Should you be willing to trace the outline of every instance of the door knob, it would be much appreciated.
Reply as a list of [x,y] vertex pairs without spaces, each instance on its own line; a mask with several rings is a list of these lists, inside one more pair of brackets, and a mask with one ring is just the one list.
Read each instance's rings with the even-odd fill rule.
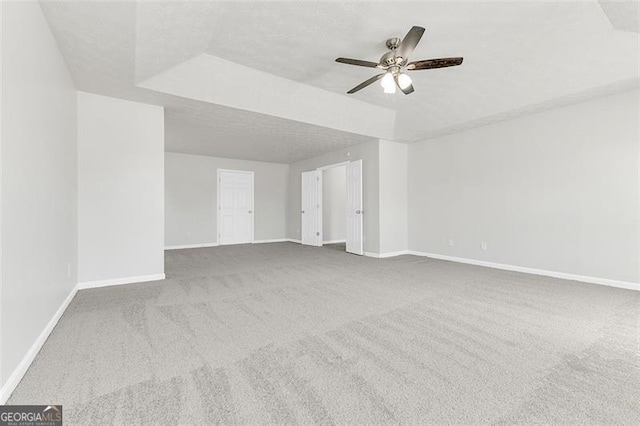
[[249,210],[248,213],[251,214],[252,214],[252,210]]
[[355,214],[356,213],[357,214],[361,214],[364,212],[361,210],[356,210]]
[[300,212],[303,214],[306,212],[303,210]]

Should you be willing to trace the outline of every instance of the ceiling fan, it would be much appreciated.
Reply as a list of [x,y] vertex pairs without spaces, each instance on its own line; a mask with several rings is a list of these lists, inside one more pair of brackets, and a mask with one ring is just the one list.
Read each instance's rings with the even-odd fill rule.
[[463,61],[462,57],[443,58],[422,60],[412,62],[408,62],[408,58],[415,48],[423,35],[425,28],[417,26],[413,26],[406,35],[404,39],[394,38],[386,40],[386,45],[389,51],[383,55],[378,63],[361,60],[337,57],[336,62],[384,70],[385,71],[363,82],[346,93],[352,94],[381,79],[381,83],[385,93],[395,93],[396,85],[406,96],[414,91],[411,78],[403,71],[412,71],[447,67],[460,65]]

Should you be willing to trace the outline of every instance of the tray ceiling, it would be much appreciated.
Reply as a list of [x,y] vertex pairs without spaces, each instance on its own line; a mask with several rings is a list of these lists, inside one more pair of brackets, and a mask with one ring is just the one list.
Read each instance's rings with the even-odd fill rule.
[[[339,148],[379,138],[410,142],[638,86],[640,41],[636,22],[628,14],[638,11],[638,3],[584,2],[332,2],[326,3],[304,2],[46,2],[41,3],[79,90],[166,106],[167,150],[288,163]],[[374,74],[375,70],[334,63],[335,57],[342,56],[376,61],[385,52],[384,41],[390,37],[402,37],[413,24],[426,27],[426,33],[411,59],[462,56],[466,59],[461,67],[412,72],[416,92],[411,95],[385,95],[377,84],[349,96],[345,91]]]

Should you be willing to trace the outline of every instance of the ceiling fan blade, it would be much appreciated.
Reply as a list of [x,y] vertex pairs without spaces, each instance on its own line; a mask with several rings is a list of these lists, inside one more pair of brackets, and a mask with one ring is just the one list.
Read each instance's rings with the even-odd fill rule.
[[415,61],[407,64],[406,69],[409,70],[421,70],[428,69],[441,68],[455,66],[462,64],[464,58],[460,57],[454,57],[450,58],[444,58],[434,59]]
[[379,66],[379,64],[374,62],[367,61],[355,59],[345,58],[341,58],[341,57],[334,60],[337,62],[352,65],[367,67],[375,68]]
[[352,94],[364,88],[378,80],[382,78],[385,74],[386,73],[381,73],[363,82],[347,92],[348,94]]
[[397,50],[396,55],[398,57],[403,57],[405,64],[409,56],[413,51],[419,42],[425,31],[425,28],[417,26],[413,26],[402,40]]
[[412,84],[410,84],[406,87],[403,89],[399,82],[399,74],[396,74],[394,77],[397,87],[406,95],[407,95],[414,92],[414,88]]

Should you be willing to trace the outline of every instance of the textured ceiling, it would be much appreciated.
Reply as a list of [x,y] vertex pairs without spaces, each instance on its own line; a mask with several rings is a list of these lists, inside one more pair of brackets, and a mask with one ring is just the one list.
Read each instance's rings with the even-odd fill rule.
[[[166,106],[167,150],[280,162],[289,162],[378,137],[407,141],[448,133],[638,85],[639,71],[637,19],[638,2],[593,1],[575,2],[380,2],[282,2],[42,2],[45,13],[80,90]],[[384,94],[377,83],[350,97],[345,91],[374,74],[375,70],[334,63],[335,56],[344,56],[376,61],[385,50],[384,39],[403,35],[414,24],[428,29],[411,59],[462,56],[466,59],[461,67],[412,72],[416,92],[410,96]],[[199,76],[185,65],[205,62],[209,64],[238,64],[237,72],[225,72],[223,79],[203,70]],[[281,88],[266,96],[264,87]],[[212,96],[199,96],[205,86]],[[237,88],[237,98],[228,88]]]
[[169,107],[165,108],[165,134],[166,144],[169,149],[176,152],[272,162],[289,163],[372,140],[368,137],[269,116],[222,107],[202,102],[191,102],[178,108]]
[[616,0],[599,0],[600,5],[614,28],[625,31],[640,33],[640,2],[637,0],[628,0],[624,1]]

